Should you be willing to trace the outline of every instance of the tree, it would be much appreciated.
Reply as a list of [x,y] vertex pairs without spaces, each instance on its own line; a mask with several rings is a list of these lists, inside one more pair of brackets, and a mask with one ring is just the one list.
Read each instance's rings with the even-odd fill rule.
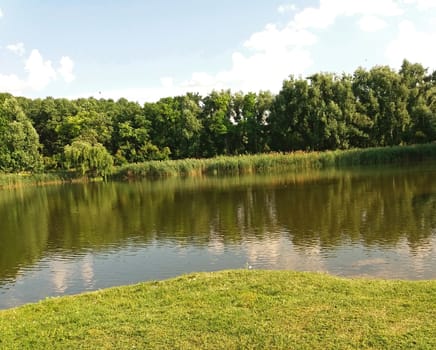
[[[48,97],[44,99],[27,100],[24,109],[27,116],[31,119],[40,139],[41,144],[43,145],[42,152],[45,157],[52,157],[56,155],[62,154],[65,144],[59,136],[59,129],[66,117],[76,115],[78,112],[78,108],[74,102],[66,99],[55,99],[51,97]],[[24,105],[20,102],[22,106]]]
[[177,159],[198,156],[199,148],[199,141],[202,125],[199,119],[200,110],[200,96],[189,93],[183,96],[162,98],[157,103],[146,103],[144,106],[144,114],[150,125],[150,130],[151,142],[160,149],[169,148],[171,152],[171,157]]
[[432,112],[431,105],[432,96],[435,88],[431,86],[431,79],[426,75],[427,71],[422,65],[417,63],[413,64],[406,60],[404,60],[399,73],[403,83],[408,88],[407,108],[411,121],[410,129],[408,137],[408,141],[414,143],[419,143],[428,142],[434,140],[436,135],[436,115]]
[[242,92],[232,94],[228,112],[229,114],[229,121],[231,122],[226,125],[227,132],[226,136],[227,142],[226,146],[228,154],[242,154],[246,153],[247,143],[248,145],[247,122],[248,118],[255,106],[249,106],[250,101],[254,103],[252,99],[248,100]]
[[92,110],[89,111],[81,110],[77,114],[64,118],[57,128],[58,136],[63,145],[69,144],[74,140],[78,138],[85,139],[92,143],[100,143],[106,146],[110,145],[112,134],[112,121],[105,113]]
[[14,97],[7,97],[0,106],[0,170],[4,172],[37,171],[41,169],[42,165],[42,158],[40,152],[41,147],[38,135],[31,122],[26,116]]
[[335,96],[335,87],[337,83],[338,77],[332,74],[320,73],[309,77],[310,82],[309,87],[309,98],[307,102],[307,117],[309,128],[306,133],[306,137],[309,142],[307,146],[312,150],[316,150],[335,149],[339,147],[345,138],[345,132],[344,121],[341,110],[338,104],[338,96]]
[[268,140],[269,118],[271,113],[272,107],[274,101],[274,97],[270,91],[261,91],[257,94],[256,101],[256,106],[254,116],[248,119],[248,146],[249,153],[253,153],[266,152],[270,150],[270,146],[268,144]]
[[232,124],[230,117],[231,117],[231,95],[230,90],[223,90],[221,91],[213,91],[202,100],[202,111],[200,117],[203,128],[200,139],[200,144],[201,156],[208,157],[212,157],[218,155],[228,154],[228,131]]
[[410,124],[410,118],[407,108],[408,91],[399,74],[386,66],[376,66],[368,72],[361,68],[355,71],[353,86],[354,93],[358,102],[357,107],[357,111],[361,114],[363,119],[370,120],[371,129],[369,134],[370,144],[367,146],[389,146],[401,144],[405,140]]
[[270,92],[261,92],[258,94],[251,92],[244,94],[241,92],[232,95],[230,114],[230,123],[228,127],[228,150],[230,154],[258,153],[266,151],[270,149],[267,145],[267,121],[271,108],[273,97]]
[[202,98],[197,94],[188,93],[184,96],[176,97],[179,114],[178,122],[179,148],[180,149],[176,157],[181,158],[198,157],[200,153],[200,137],[203,126],[199,118],[201,111],[200,103]]
[[111,173],[113,164],[113,160],[111,156],[104,146],[99,143],[95,143],[93,144],[85,140],[74,140],[71,145],[66,145],[64,149],[64,164],[67,169],[71,169],[78,170],[83,176],[86,175],[92,177],[101,176],[105,177]]
[[281,89],[273,104],[270,117],[268,119],[270,124],[269,128],[270,130],[271,148],[276,151],[289,151],[306,149],[308,146],[307,132],[311,132],[308,118],[309,114],[308,105],[309,107],[309,91],[310,87],[307,80],[297,79],[290,75],[289,79],[285,80]]

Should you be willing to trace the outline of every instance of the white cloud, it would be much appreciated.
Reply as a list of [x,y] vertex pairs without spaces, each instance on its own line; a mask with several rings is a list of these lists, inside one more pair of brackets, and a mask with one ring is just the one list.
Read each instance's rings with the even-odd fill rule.
[[427,10],[429,9],[436,8],[436,0],[403,0],[403,3],[407,5],[415,5],[418,9],[423,10]]
[[[304,74],[314,63],[308,48],[317,43],[317,37],[307,30],[295,27],[295,23],[291,22],[281,28],[274,24],[269,24],[262,30],[251,35],[242,45],[248,52],[235,51],[231,57],[231,65],[229,69],[222,70],[212,74],[205,72],[193,72],[190,78],[176,85],[172,79],[167,77],[161,78],[161,87],[156,89],[132,89],[106,92],[107,96],[113,98],[128,96],[140,102],[152,100],[162,96],[171,96],[183,94],[187,92],[198,92],[202,94],[207,94],[213,89],[217,90],[230,88],[234,91],[249,91],[270,90],[275,93],[280,90],[283,80],[291,74],[298,75]],[[283,5],[278,11],[295,10],[295,6],[287,7]]]
[[[428,0],[369,0],[361,1],[339,0],[320,0],[317,6],[305,8],[299,11],[292,5],[280,5],[277,10],[281,13],[293,10],[294,16],[286,25],[268,24],[263,29],[253,34],[244,41],[240,50],[234,51],[229,58],[228,68],[210,72],[193,72],[189,78],[178,82],[171,77],[162,76],[160,86],[156,88],[142,88],[122,89],[103,92],[101,96],[114,99],[125,97],[139,102],[154,101],[165,96],[177,96],[189,91],[207,95],[213,88],[217,90],[230,88],[234,91],[249,91],[270,90],[277,93],[282,85],[282,81],[291,74],[302,75],[309,73],[314,66],[314,59],[311,48],[320,41],[319,36],[335,36],[335,30],[343,30],[343,28],[331,28],[339,18],[349,17],[356,22],[360,29],[369,32],[376,32],[387,26],[386,18],[404,15],[405,2],[430,6]],[[428,44],[434,41],[435,33],[417,32],[412,23],[404,22],[402,30],[386,51],[386,56],[397,68],[404,57],[431,66],[436,60],[433,48]],[[328,29],[322,33],[317,33],[315,29]],[[351,31],[357,28],[347,28]],[[382,65],[386,62],[376,62]]]
[[12,52],[18,55],[19,56],[23,56],[25,53],[24,43],[20,42],[19,43],[7,45],[6,48],[7,49]]
[[363,16],[358,22],[358,24],[361,30],[368,32],[375,32],[380,30],[386,27],[387,23],[383,20],[378,17],[370,15],[366,15],[368,16]]
[[203,90],[204,88],[207,89],[211,89],[216,88],[219,83],[217,76],[214,76],[204,72],[193,72],[190,80],[184,81],[181,85],[181,86],[190,88]]
[[[229,69],[219,71],[213,74],[205,72],[193,72],[190,78],[176,83],[172,77],[164,77],[160,78],[161,86],[156,88],[134,88],[102,91],[99,97],[117,99],[124,97],[141,103],[155,101],[162,97],[183,95],[188,92],[197,92],[205,96],[213,90],[230,89],[234,91],[249,91],[270,90],[278,93],[284,79],[291,74],[297,75],[302,74],[314,63],[307,47],[313,45],[317,42],[316,36],[306,30],[298,30],[289,26],[279,28],[275,25],[267,25],[264,30],[253,34],[243,45],[249,53],[234,52],[231,57],[231,65]],[[92,93],[84,96],[96,96],[96,93]]]
[[284,13],[296,11],[297,9],[296,5],[292,4],[282,4],[284,5],[280,5],[277,10],[278,10],[279,13],[284,14]]
[[[360,1],[338,0],[320,0],[318,7],[309,7],[295,13],[292,20],[282,28],[275,24],[267,24],[263,30],[252,34],[243,44],[245,51],[237,51],[232,54],[230,68],[219,71],[213,74],[205,72],[193,72],[190,78],[180,84],[162,84],[161,93],[165,90],[168,97],[175,92],[179,94],[188,91],[196,91],[203,94],[213,89],[231,88],[232,90],[255,91],[268,89],[275,93],[281,88],[282,82],[289,74],[304,75],[313,65],[314,61],[310,49],[319,40],[311,29],[325,29],[334,24],[337,18],[347,16],[360,16],[358,24],[363,31],[374,31],[382,29],[386,24],[383,18],[391,16],[400,16],[403,12],[397,0],[372,0]],[[282,5],[277,8],[280,13],[297,10],[294,5]]]
[[172,88],[174,84],[173,78],[171,77],[163,77],[159,80],[161,80],[161,83],[164,88]]
[[4,17],[3,16],[3,13],[1,7],[0,9],[0,18]]
[[269,24],[262,30],[251,35],[243,44],[245,52],[236,51],[232,54],[230,68],[213,73],[201,72],[193,72],[190,78],[176,84],[171,77],[161,77],[161,87],[155,88],[140,88],[113,90],[102,92],[102,97],[116,99],[124,97],[140,102],[153,101],[165,96],[175,96],[190,92],[197,92],[204,95],[210,93],[211,90],[229,89],[246,92],[250,91],[269,90],[273,92],[278,92],[282,86],[283,80],[291,74],[302,75],[312,66],[313,60],[308,48],[317,43],[317,37],[307,30],[296,27],[292,21],[287,26],[279,27],[274,24]]
[[[9,92],[15,94],[21,94],[28,90],[40,91],[47,87],[52,82],[56,80],[59,74],[64,80],[66,82],[70,82],[75,79],[73,72],[74,63],[69,57],[65,56],[60,59],[60,68],[56,71],[53,67],[51,60],[46,60],[45,61],[38,49],[33,49],[24,63],[24,70],[27,75],[23,78],[16,74],[0,74],[0,90]],[[8,45],[7,49],[8,49],[20,55],[25,46],[19,43],[14,45]]]
[[69,96],[72,98],[94,96],[100,98],[108,98],[116,100],[123,97],[140,103],[156,101],[162,97],[179,96],[189,92],[197,92],[202,95],[207,95],[213,90],[232,89],[232,91],[257,92],[261,90],[269,90],[276,93],[281,89],[283,80],[291,74],[297,75],[302,74],[313,65],[313,60],[308,50],[299,47],[289,48],[284,47],[280,49],[275,46],[275,50],[257,52],[253,54],[245,55],[239,52],[233,53],[231,69],[219,71],[215,75],[204,72],[194,72],[189,79],[176,84],[171,77],[161,78],[161,86],[156,88],[136,88],[102,91],[101,94],[95,92],[78,96]]
[[294,19],[294,23],[297,28],[301,28],[305,29],[308,28],[323,29],[328,27],[333,24],[337,16],[335,10],[329,7],[322,7],[318,8],[307,8],[300,12],[295,15]]
[[268,24],[263,31],[255,33],[244,43],[244,46],[248,48],[260,51],[276,51],[288,47],[296,46],[300,47],[305,46],[310,46],[316,43],[317,39],[315,35],[305,30],[294,29],[289,26],[279,30],[274,24]]
[[403,59],[407,59],[413,62],[418,62],[432,69],[436,69],[436,46],[429,43],[433,43],[436,36],[436,31],[432,32],[421,32],[417,30],[412,22],[404,20],[399,25],[399,31],[397,36],[387,47],[386,52],[386,56],[388,59],[390,64],[396,68],[399,68]]
[[278,92],[282,85],[283,80],[291,74],[302,74],[312,65],[313,61],[309,51],[301,48],[286,48],[284,47],[279,49],[256,53],[257,54],[245,56],[241,54],[234,54],[233,59],[233,66],[231,70],[227,72],[222,72],[219,76],[225,77],[227,81],[232,81],[244,91],[270,90],[274,92]]
[[194,90],[190,89],[185,89],[179,86],[174,86],[170,88],[161,86],[156,88],[143,88],[139,87],[122,89],[104,90],[96,92],[86,92],[78,94],[68,96],[67,98],[71,99],[75,99],[83,97],[88,97],[92,96],[98,98],[110,99],[117,100],[121,98],[125,98],[131,101],[135,101],[140,103],[149,102],[154,102],[158,100],[163,97],[178,96],[182,95],[186,92]]
[[64,80],[65,82],[69,83],[75,80],[75,76],[73,73],[74,64],[73,60],[69,57],[67,56],[63,56],[60,61],[60,67],[58,70],[59,73]]
[[244,47],[250,51],[246,54],[237,51],[232,54],[232,63],[230,69],[220,71],[213,75],[203,72],[193,72],[191,79],[182,83],[182,87],[188,87],[194,91],[205,92],[215,89],[230,88],[234,90],[250,91],[269,90],[278,93],[284,79],[291,74],[297,75],[302,74],[312,65],[313,61],[309,52],[306,47],[313,45],[317,42],[316,36],[305,30],[300,30],[287,26],[281,29],[270,23],[263,31],[257,32],[244,42]]
[[299,28],[304,28],[325,29],[332,25],[339,16],[351,16],[360,15],[388,17],[401,15],[403,11],[399,6],[397,2],[393,0],[370,0],[360,1],[338,0],[320,0],[320,6],[315,8],[313,7],[306,8],[294,16],[294,25]]
[[337,9],[342,8],[342,11],[337,11],[341,14],[346,16],[361,15],[375,15],[379,16],[386,17],[398,16],[404,13],[404,9],[403,11],[396,0],[372,0],[358,1],[336,0],[325,0],[326,3],[330,3],[335,4]]
[[51,81],[56,79],[56,71],[53,69],[51,61],[49,60],[44,61],[42,56],[38,50],[34,49],[31,53],[25,64],[25,69],[28,73],[27,84],[32,90],[38,91],[44,89]]
[[0,74],[0,91],[4,91],[16,94],[20,94],[24,88],[25,86],[25,82],[23,81],[17,76],[13,74],[7,75]]

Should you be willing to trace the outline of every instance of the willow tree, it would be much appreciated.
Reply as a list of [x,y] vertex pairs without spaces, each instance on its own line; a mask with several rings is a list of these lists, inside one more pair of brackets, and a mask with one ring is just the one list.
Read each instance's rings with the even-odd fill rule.
[[64,166],[68,169],[79,171],[84,176],[88,176],[92,177],[101,176],[105,178],[111,173],[113,165],[113,158],[102,144],[98,143],[93,144],[85,140],[75,140],[70,145],[66,145],[64,149]]

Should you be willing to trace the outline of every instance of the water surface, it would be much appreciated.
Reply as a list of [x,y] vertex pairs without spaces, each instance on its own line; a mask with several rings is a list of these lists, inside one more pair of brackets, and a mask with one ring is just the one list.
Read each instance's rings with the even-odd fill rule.
[[436,162],[418,166],[323,171],[284,175],[181,179],[127,183],[79,184],[0,190],[0,308],[6,308],[45,298],[149,280],[162,279],[194,271],[210,271],[233,268],[282,269],[322,271],[341,276],[366,276],[397,279],[436,279]]

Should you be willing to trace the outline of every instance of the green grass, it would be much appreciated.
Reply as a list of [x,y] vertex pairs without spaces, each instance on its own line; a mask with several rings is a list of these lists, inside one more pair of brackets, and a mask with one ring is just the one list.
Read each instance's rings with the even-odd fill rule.
[[20,173],[8,174],[0,173],[0,189],[8,189],[26,186],[35,186],[67,183],[76,182],[99,181],[104,180],[100,177],[91,179],[82,176],[75,172],[65,171],[58,171],[56,172],[52,171],[45,173]]
[[42,302],[0,312],[0,349],[364,349],[436,349],[436,281],[395,281],[360,279],[342,279],[323,274],[274,271],[237,270],[214,273],[191,274],[170,280],[109,289],[77,296],[49,299]]
[[[233,175],[296,172],[306,170],[347,167],[352,166],[372,166],[392,164],[400,164],[430,160],[436,160],[436,143],[419,145],[371,148],[363,149],[341,150],[318,152],[304,152],[300,151],[289,153],[275,153],[252,155],[230,156],[222,156],[206,159],[191,159],[156,161],[123,165],[115,168],[109,179],[114,180],[131,180],[147,178],[151,179],[172,177],[201,176],[222,176]],[[101,178],[90,179],[75,172],[62,171],[39,174],[0,174],[0,188],[10,188],[28,185],[38,185],[50,183],[60,183],[78,181],[102,180]]]
[[436,160],[436,143],[420,145],[408,146],[385,147],[362,149],[328,151],[320,152],[307,152],[277,153],[253,155],[231,156],[224,156],[208,159],[194,159],[155,161],[136,164],[130,164],[116,168],[112,175],[113,179],[127,179],[152,178],[178,176],[192,176],[237,175],[251,173],[266,173],[296,171],[312,169],[338,168],[343,167],[408,163],[429,160]]
[[20,173],[18,174],[0,174],[0,188],[11,188],[28,185],[38,185],[50,183],[60,183],[66,180],[60,175],[51,173],[43,174]]

